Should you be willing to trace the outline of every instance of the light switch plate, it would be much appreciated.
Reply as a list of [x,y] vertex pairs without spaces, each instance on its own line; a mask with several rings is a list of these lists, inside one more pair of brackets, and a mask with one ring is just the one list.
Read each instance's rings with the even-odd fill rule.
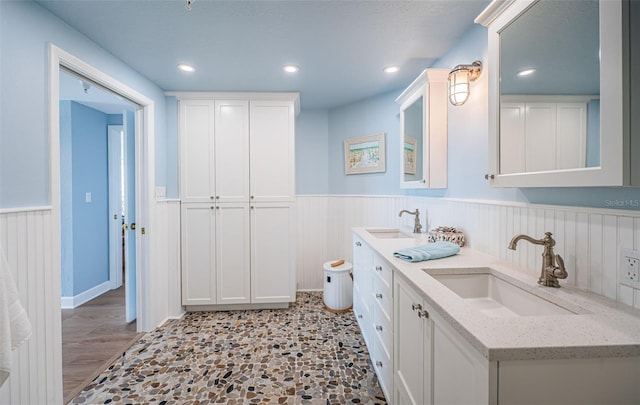
[[166,187],[158,186],[156,186],[156,199],[165,199],[166,197]]
[[91,203],[92,201],[92,196],[91,192],[86,192],[85,195],[85,202],[87,203]]
[[619,283],[638,289],[640,289],[640,251],[636,251],[627,249],[620,248],[619,269]]

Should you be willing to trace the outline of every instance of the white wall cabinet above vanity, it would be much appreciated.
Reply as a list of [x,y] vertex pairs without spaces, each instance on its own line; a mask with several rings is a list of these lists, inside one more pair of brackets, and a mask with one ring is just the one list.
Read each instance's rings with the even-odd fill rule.
[[[621,0],[568,0],[555,2],[534,0],[494,0],[475,21],[488,28],[489,73],[489,168],[487,176],[492,187],[631,186],[640,186],[640,133],[636,116],[640,113],[638,82],[631,74],[640,45],[640,41],[631,41],[636,29],[631,21],[640,14],[638,3]],[[514,99],[533,96],[540,103],[557,104],[556,98],[589,97],[586,119],[573,117],[563,121],[556,121],[549,115],[550,109],[537,110],[538,114],[525,114],[529,132],[520,125],[523,121],[513,119],[518,112],[513,103]],[[583,129],[585,122],[588,130],[586,143]],[[533,74],[522,75],[524,70],[533,70]]]
[[[539,286],[536,278],[521,273],[495,258],[466,247],[453,257],[417,263],[409,263],[393,257],[394,250],[426,243],[425,239],[403,238],[378,238],[365,229],[355,228],[354,233],[354,310],[382,389],[389,403],[405,405],[506,404],[623,404],[640,403],[640,385],[636,383],[640,370],[640,334],[636,326],[640,321],[640,313],[618,308],[599,297],[567,288],[556,289]],[[537,294],[541,304],[562,306],[564,312],[502,312],[486,308],[486,301],[463,298],[440,281],[462,276],[466,280],[488,271],[514,285],[514,291]],[[391,342],[385,335],[386,321],[394,327]],[[393,372],[389,374],[387,365],[391,365]]]
[[400,160],[401,188],[447,188],[448,181],[447,176],[448,161],[447,86],[448,69],[425,69],[396,100],[400,107],[400,118],[401,126],[400,149],[401,155]]
[[181,226],[182,266],[182,304],[188,307],[217,306],[210,309],[231,305],[277,306],[295,301],[295,143],[295,116],[299,108],[297,93],[172,93],[179,101]]

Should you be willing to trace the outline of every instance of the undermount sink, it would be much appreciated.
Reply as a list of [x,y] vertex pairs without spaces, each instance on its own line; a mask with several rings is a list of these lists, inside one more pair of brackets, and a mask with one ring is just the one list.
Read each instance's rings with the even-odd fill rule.
[[397,238],[411,238],[413,237],[402,232],[398,229],[367,229],[366,231],[376,238],[388,239]]
[[555,315],[574,315],[576,313],[521,288],[495,275],[488,269],[482,272],[463,272],[447,273],[425,269],[424,271],[475,308],[487,316],[496,317],[550,316]]

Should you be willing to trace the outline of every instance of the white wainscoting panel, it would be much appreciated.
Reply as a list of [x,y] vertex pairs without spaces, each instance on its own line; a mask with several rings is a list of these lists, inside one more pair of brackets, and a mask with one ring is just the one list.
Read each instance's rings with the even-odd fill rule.
[[52,264],[54,256],[52,250],[52,222],[50,206],[36,209],[12,210],[0,210],[0,246],[6,254],[18,291],[20,300],[28,315],[32,326],[32,335],[27,342],[14,351],[11,375],[0,390],[0,404],[62,404],[61,318],[60,307],[60,280],[52,278]]
[[181,253],[180,240],[180,200],[161,200],[156,203],[155,217],[155,236],[154,240],[156,244],[155,251],[158,256],[155,269],[151,269],[151,276],[155,280],[154,284],[159,290],[167,292],[162,294],[156,294],[157,300],[151,308],[154,312],[153,325],[161,325],[168,319],[181,317],[184,312],[181,303],[181,294],[180,257]]
[[546,231],[552,232],[556,243],[555,252],[563,256],[569,276],[562,283],[593,292],[640,309],[640,291],[618,285],[619,247],[640,250],[640,211],[525,204],[521,203],[407,196],[298,196],[299,211],[298,226],[298,273],[299,289],[322,289],[322,262],[342,258],[351,261],[351,228],[367,226],[376,227],[413,227],[413,216],[398,217],[399,210],[420,208],[423,231],[442,225],[454,226],[463,231],[469,246],[512,263],[531,275],[539,275],[542,259],[542,248],[523,241],[519,242],[515,251],[506,248],[514,235],[523,233],[540,239]]

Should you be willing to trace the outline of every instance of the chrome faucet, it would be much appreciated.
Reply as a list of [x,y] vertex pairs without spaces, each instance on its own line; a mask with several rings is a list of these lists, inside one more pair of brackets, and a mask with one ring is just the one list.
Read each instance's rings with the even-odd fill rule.
[[413,212],[407,210],[403,210],[399,212],[399,217],[402,217],[402,214],[405,213],[412,215],[415,215],[415,220],[413,233],[421,233],[422,227],[419,216],[419,210],[416,208],[417,209]]
[[542,265],[541,274],[538,281],[538,284],[551,287],[561,287],[557,279],[565,279],[568,275],[565,269],[564,262],[561,256],[553,253],[553,247],[556,243],[550,232],[545,232],[545,235],[542,239],[536,240],[527,235],[521,234],[514,236],[509,244],[508,248],[512,250],[516,250],[516,245],[519,240],[523,239],[533,244],[539,245],[543,245],[544,249],[542,255],[543,260]]

